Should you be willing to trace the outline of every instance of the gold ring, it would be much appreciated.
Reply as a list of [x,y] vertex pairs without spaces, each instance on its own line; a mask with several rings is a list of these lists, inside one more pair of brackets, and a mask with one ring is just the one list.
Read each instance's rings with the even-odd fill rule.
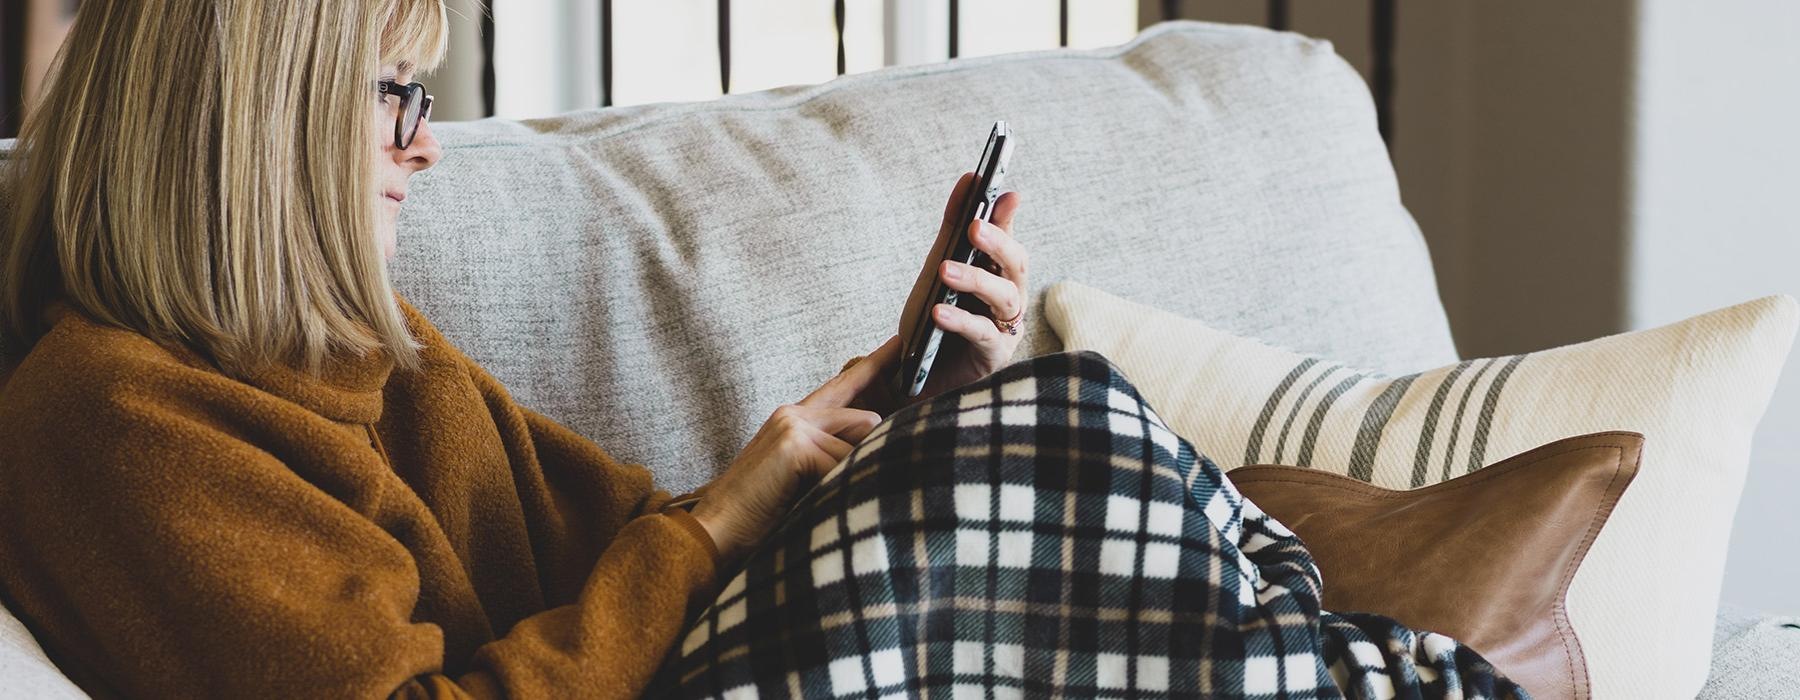
[[1023,309],[1010,320],[993,319],[993,322],[1000,331],[1009,335],[1017,336],[1022,325]]

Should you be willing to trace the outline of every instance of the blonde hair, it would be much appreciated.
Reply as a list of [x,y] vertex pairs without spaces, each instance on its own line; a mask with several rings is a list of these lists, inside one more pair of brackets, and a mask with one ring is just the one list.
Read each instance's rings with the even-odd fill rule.
[[201,352],[234,377],[280,363],[316,372],[333,353],[363,354],[386,350],[402,368],[417,366],[417,346],[398,307],[376,235],[378,197],[370,162],[380,133],[370,119],[379,66],[409,61],[426,70],[440,61],[448,31],[443,0],[341,0],[324,7],[314,0],[91,0],[82,4],[46,89],[22,132],[7,184],[15,212],[0,234],[0,342],[20,355],[43,334],[42,307],[59,298],[98,321]]

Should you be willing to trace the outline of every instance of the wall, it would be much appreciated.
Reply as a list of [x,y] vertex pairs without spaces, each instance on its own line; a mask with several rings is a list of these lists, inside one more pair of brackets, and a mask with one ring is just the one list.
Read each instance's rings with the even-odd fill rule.
[[482,67],[479,18],[485,4],[482,0],[445,0],[451,13],[450,30],[450,47],[443,62],[434,73],[423,78],[434,97],[432,121],[456,121],[477,119],[486,113],[480,88]]
[[[1793,76],[1800,73],[1800,46],[1789,36],[1800,23],[1800,6],[1775,0],[1696,4],[1672,0],[1592,0],[1579,4],[1538,0],[1505,4],[1443,3],[1405,5],[1400,15],[1395,158],[1403,196],[1432,244],[1447,310],[1464,356],[1487,356],[1549,347],[1625,330],[1647,328],[1770,293],[1800,294],[1800,211],[1792,203],[1800,189],[1800,144],[1791,119],[1800,107]],[[1800,530],[1800,373],[1790,367],[1756,436],[1749,476],[1730,544],[1722,601],[1767,611],[1800,615],[1800,562],[1790,535]]]
[[[1713,308],[1772,293],[1800,294],[1800,124],[1800,4],[1782,0],[1714,0],[1703,4],[1679,0],[1639,0],[1636,87],[1631,132],[1634,140],[1627,320],[1631,327],[1659,325]],[[1800,500],[1800,354],[1794,354],[1757,435],[1752,465],[1732,539],[1723,599],[1766,610],[1800,615]]]
[[[1394,159],[1403,197],[1431,245],[1441,292],[1461,353],[1468,358],[1522,352],[1675,321],[1694,314],[1772,293],[1800,294],[1800,139],[1797,135],[1800,4],[1771,0],[1690,3],[1682,0],[1532,0],[1507,3],[1404,3],[1398,11]],[[1800,549],[1791,540],[1800,523],[1800,371],[1794,356],[1755,440],[1749,476],[1731,542],[1723,601],[1774,613],[1800,614]],[[1294,30],[1331,39],[1353,65],[1368,69],[1368,2],[1291,2]],[[1261,23],[1263,3],[1237,1],[1205,6],[1196,19]]]
[[1411,4],[1401,8],[1396,51],[1395,158],[1403,195],[1435,250],[1441,290],[1461,352],[1466,358],[1510,354],[1575,342],[1623,329],[1625,298],[1623,283],[1627,230],[1625,192],[1629,169],[1627,120],[1630,60],[1631,0],[1594,0],[1564,4],[1539,0],[1501,5],[1466,3]]

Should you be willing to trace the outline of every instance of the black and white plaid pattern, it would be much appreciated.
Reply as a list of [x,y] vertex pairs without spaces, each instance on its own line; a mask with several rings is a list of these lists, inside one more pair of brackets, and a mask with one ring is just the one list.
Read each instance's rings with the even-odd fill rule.
[[764,698],[1230,697],[1235,698],[1443,697],[1481,698],[1525,696],[1476,654],[1440,635],[1413,632],[1383,618],[1320,612],[1320,575],[1295,535],[1242,497],[1214,464],[1174,434],[1105,357],[1085,352],[1050,355],[1013,365],[981,381],[898,412],[884,422],[812,492],[701,616],[664,665],[659,692],[675,697]]

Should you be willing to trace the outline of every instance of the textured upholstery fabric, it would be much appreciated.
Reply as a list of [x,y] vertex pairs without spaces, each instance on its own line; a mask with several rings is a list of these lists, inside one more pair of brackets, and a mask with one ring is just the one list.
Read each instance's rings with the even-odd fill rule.
[[24,625],[8,612],[0,611],[0,697],[54,699],[88,697],[60,672],[48,659],[37,642]]
[[[973,167],[993,120],[1006,119],[1019,137],[1009,183],[1024,196],[1015,230],[1030,245],[1034,288],[1065,278],[1091,281],[1233,331],[1398,371],[1451,362],[1454,352],[1422,238],[1401,203],[1364,83],[1324,42],[1259,29],[1183,22],[1160,25],[1120,48],[1014,54],[895,69],[700,103],[615,108],[523,123],[499,120],[436,126],[447,153],[438,167],[416,178],[403,216],[395,274],[400,290],[460,347],[507,385],[519,400],[595,439],[620,459],[647,464],[669,490],[687,491],[721,470],[778,404],[794,401],[892,334],[957,175]],[[1057,349],[1039,318],[1019,357]]]
[[1800,303],[1788,296],[1769,296],[1664,326],[1506,358],[1470,360],[1412,375],[1386,378],[1230,335],[1074,282],[1048,289],[1044,315],[1070,350],[1097,350],[1118,364],[1178,433],[1228,469],[1257,461],[1290,464],[1341,474],[1391,490],[1432,485],[1562,437],[1621,429],[1645,435],[1642,465],[1571,580],[1566,599],[1569,622],[1582,645],[1594,698],[1687,697],[1699,692],[1705,680],[1729,533],[1748,466],[1750,445],[1800,324]]
[[1800,617],[1783,616],[1773,617],[1731,606],[1722,606],[1714,639],[1715,655],[1710,675],[1698,700],[1758,700],[1793,696],[1800,687]]

